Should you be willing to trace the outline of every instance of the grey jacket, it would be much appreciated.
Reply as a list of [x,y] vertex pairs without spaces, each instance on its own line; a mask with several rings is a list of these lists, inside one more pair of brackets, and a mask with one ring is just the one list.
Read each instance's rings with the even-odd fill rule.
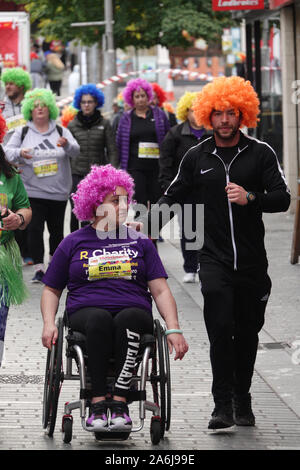
[[[72,185],[72,181],[70,159],[76,158],[79,153],[79,145],[68,130],[63,128],[63,136],[69,141],[65,147],[57,147],[57,142],[60,136],[57,130],[55,121],[50,121],[48,131],[43,133],[39,132],[32,121],[28,121],[27,125],[29,129],[23,141],[21,142],[22,128],[17,128],[8,143],[4,148],[8,161],[17,164],[21,171],[21,177],[29,197],[64,201],[68,199]],[[32,149],[33,158],[27,160],[20,155],[21,148]]]
[[80,153],[76,160],[71,161],[72,173],[80,176],[84,176],[90,171],[91,165],[95,164],[102,165],[109,163],[116,167],[118,166],[118,161],[117,150],[115,140],[109,120],[104,119],[100,112],[98,110],[96,119],[94,119],[92,124],[88,125],[82,118],[82,114],[80,111],[76,117],[68,124],[68,128],[80,145]]

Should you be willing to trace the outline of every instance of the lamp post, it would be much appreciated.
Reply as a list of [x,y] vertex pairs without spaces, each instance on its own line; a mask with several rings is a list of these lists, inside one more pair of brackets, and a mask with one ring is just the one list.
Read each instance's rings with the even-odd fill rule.
[[[116,74],[116,56],[114,47],[113,28],[114,21],[113,20],[113,13],[112,0],[104,0],[104,21],[87,22],[73,23],[70,25],[73,27],[85,27],[101,25],[105,25],[105,33],[102,37],[103,69],[103,79],[108,79]],[[113,83],[105,87],[104,91],[105,97],[105,105],[104,107],[106,111],[111,111],[112,107],[112,103],[114,98],[117,94],[117,83]]]
[[[112,0],[105,0],[104,5],[105,29],[103,49],[103,54],[104,68],[103,66],[104,74],[104,79],[108,79],[116,74],[116,55],[114,46],[113,27],[113,13]],[[115,82],[104,88],[105,100],[105,111],[111,111],[114,97],[117,95],[117,85]]]

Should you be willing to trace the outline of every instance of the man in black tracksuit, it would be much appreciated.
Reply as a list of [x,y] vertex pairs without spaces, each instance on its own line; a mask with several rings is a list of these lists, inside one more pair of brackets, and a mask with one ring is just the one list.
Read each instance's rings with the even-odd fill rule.
[[[170,206],[184,200],[185,195],[192,193],[192,199],[199,204],[204,204],[204,243],[200,252],[200,270],[199,274],[204,301],[204,317],[210,343],[210,355],[213,375],[212,392],[215,403],[215,407],[208,428],[213,429],[229,427],[234,424],[248,426],[255,425],[255,418],[252,411],[250,389],[258,345],[258,334],[264,323],[264,315],[268,298],[271,290],[271,281],[267,273],[268,262],[264,245],[264,227],[262,219],[262,212],[279,212],[288,210],[290,202],[290,195],[275,153],[268,144],[247,136],[240,131],[242,114],[236,115],[234,110],[229,107],[222,111],[213,110],[210,115],[210,120],[213,130],[213,136],[206,138],[188,151],[183,158],[177,175],[158,203]],[[150,228],[151,219],[149,215],[148,223]]]

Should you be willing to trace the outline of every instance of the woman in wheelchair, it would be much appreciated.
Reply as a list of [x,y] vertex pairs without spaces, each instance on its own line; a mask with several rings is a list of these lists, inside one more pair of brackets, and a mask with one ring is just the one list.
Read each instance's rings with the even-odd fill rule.
[[[141,336],[153,331],[152,304],[152,296],[160,313],[166,324],[168,345],[170,353],[175,349],[175,359],[182,359],[188,350],[188,346],[179,326],[176,303],[167,283],[167,275],[154,244],[147,236],[132,229],[125,225],[129,205],[132,200],[134,189],[133,179],[125,171],[115,169],[111,165],[99,166],[94,165],[87,176],[81,181],[72,197],[74,202],[74,213],[79,220],[91,221],[90,225],[85,226],[67,236],[58,247],[43,279],[45,285],[42,293],[41,306],[44,324],[42,336],[43,345],[50,349],[55,342],[58,334],[55,319],[60,297],[66,286],[68,290],[66,308],[70,328],[86,335],[87,341],[88,367],[91,380],[93,396],[86,425],[96,431],[114,430],[119,431],[131,431],[132,423],[126,402]],[[116,369],[116,380],[112,400],[107,400],[106,377],[108,372],[109,360],[113,355]]]

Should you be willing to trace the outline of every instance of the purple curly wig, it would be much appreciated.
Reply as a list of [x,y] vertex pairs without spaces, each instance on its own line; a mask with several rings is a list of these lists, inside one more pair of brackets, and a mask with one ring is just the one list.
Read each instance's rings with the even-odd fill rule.
[[89,94],[94,97],[97,103],[97,108],[99,108],[103,106],[105,99],[104,95],[102,91],[96,87],[96,85],[90,83],[90,84],[83,85],[76,89],[73,102],[73,107],[79,110],[81,109],[81,106],[80,106],[82,95],[86,95]]
[[134,107],[133,99],[133,95],[134,91],[136,91],[142,88],[146,93],[148,97],[149,102],[151,102],[153,95],[151,84],[145,80],[140,78],[136,78],[138,79],[133,79],[128,82],[126,87],[123,92],[123,97],[125,101],[129,106]]
[[96,209],[104,200],[107,194],[114,192],[117,186],[123,187],[128,192],[128,203],[131,203],[134,192],[134,182],[130,175],[126,171],[117,169],[110,164],[101,166],[92,165],[91,170],[87,176],[78,184],[76,192],[71,195],[74,203],[74,207],[73,211],[77,218],[82,221],[89,221],[95,217]]

